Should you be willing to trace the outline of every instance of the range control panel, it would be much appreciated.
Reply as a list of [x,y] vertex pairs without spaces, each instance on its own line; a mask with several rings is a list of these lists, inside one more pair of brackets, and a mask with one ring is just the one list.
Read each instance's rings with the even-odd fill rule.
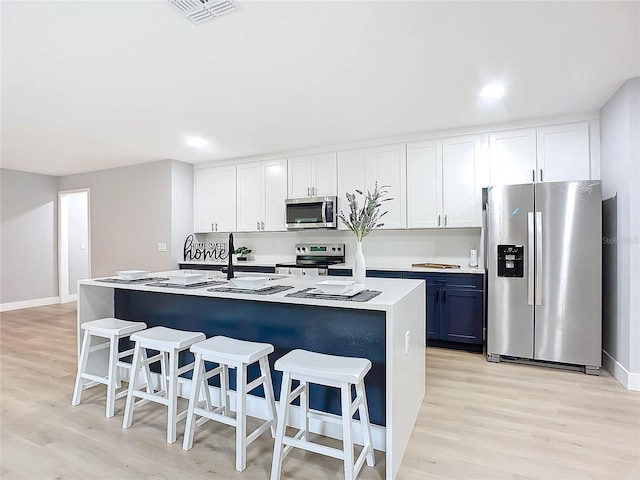
[[345,244],[295,244],[295,251],[296,255],[329,256],[345,256]]
[[524,245],[497,245],[497,272],[498,277],[507,277],[524,278]]

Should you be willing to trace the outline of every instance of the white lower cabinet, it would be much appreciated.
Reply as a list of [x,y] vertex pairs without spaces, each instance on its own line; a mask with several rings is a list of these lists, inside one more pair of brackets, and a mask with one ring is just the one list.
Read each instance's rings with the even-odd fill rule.
[[194,233],[220,232],[232,232],[236,230],[236,165],[194,169]]
[[287,160],[282,160],[237,164],[237,231],[285,231],[285,201],[287,197]]
[[411,143],[407,145],[407,228],[456,227],[477,227],[482,225],[480,176],[482,145],[480,135],[453,137],[437,140]]
[[[388,197],[393,199],[383,203],[380,210],[389,212],[380,219],[384,229],[393,229],[406,228],[406,144],[395,144],[386,146],[338,152],[338,212],[344,211],[347,216],[350,210],[345,197],[346,192],[353,193],[357,190],[362,191],[365,196],[368,190],[373,191],[376,184],[380,187],[386,186],[389,193]],[[365,198],[357,196],[360,208]],[[347,228],[339,221],[339,229]]]
[[592,179],[591,170],[589,122],[578,122],[496,132],[489,134],[490,166],[490,185],[496,185],[567,181]]

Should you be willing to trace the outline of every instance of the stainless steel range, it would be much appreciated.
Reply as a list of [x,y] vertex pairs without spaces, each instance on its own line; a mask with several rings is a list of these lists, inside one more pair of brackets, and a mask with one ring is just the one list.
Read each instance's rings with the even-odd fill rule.
[[283,274],[314,275],[328,275],[328,265],[333,265],[340,264],[345,262],[345,244],[295,244],[296,261],[292,262],[276,264],[276,273]]

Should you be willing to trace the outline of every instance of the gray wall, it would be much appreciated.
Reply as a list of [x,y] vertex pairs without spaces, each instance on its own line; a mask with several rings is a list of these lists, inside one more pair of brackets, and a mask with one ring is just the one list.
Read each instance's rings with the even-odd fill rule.
[[193,190],[193,165],[177,161],[172,161],[172,198],[171,229],[172,235],[170,248],[172,260],[175,264],[183,259],[183,250],[184,242],[187,236],[193,233],[193,199],[194,195]]
[[1,230],[0,239],[0,304],[53,297],[58,297],[57,258],[57,201],[58,177],[1,169],[0,174],[0,190],[1,194],[0,219]]
[[[90,188],[91,244],[91,273],[93,277],[113,275],[117,270],[130,269],[142,269],[152,271],[159,271],[177,268],[171,256],[172,180],[173,160],[163,161],[60,177],[60,190]],[[157,243],[167,243],[167,252],[158,252]]]
[[[605,202],[604,223],[606,238],[603,255],[603,282],[610,282],[603,287],[603,349],[630,374],[640,375],[640,78],[634,78],[627,81],[602,108],[600,121],[601,153],[601,177]],[[615,201],[607,200],[615,197]]]

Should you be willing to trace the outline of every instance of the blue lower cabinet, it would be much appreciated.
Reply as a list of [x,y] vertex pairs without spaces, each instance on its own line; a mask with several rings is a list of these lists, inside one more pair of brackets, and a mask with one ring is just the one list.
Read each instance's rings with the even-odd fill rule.
[[[366,273],[366,277],[385,278],[403,278],[403,271],[370,270],[368,269]],[[347,268],[341,269],[343,268],[338,269],[333,268],[329,269],[329,276],[352,276],[352,270]]]
[[482,291],[458,288],[444,288],[441,290],[442,300],[440,314],[440,339],[448,341],[475,344],[482,344],[482,327],[483,295]]
[[367,270],[366,277],[387,278],[403,278],[403,272],[399,271],[372,270]]
[[341,276],[339,277],[346,276],[350,276],[353,274],[352,273],[351,269],[343,268],[338,269],[332,268],[331,267],[328,271],[328,275],[331,276]]
[[429,345],[481,350],[483,342],[483,304],[482,275],[450,274],[404,272],[403,278],[425,280],[427,284],[426,301],[426,336]]
[[[265,273],[275,273],[275,266],[267,266],[245,265],[234,263],[234,271],[238,272]],[[202,270],[221,271],[227,265],[219,264],[190,263],[188,264],[180,264],[178,269],[197,270]]]

